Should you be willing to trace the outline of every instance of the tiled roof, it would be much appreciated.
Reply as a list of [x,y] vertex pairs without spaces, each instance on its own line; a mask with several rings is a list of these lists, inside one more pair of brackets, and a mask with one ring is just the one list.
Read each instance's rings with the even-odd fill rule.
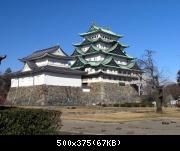
[[124,36],[120,35],[119,35],[111,31],[110,29],[102,27],[99,27],[93,24],[93,26],[92,24],[88,32],[79,34],[82,36],[93,34],[97,32],[101,32],[114,36],[120,38]]
[[85,75],[86,73],[87,72],[72,69],[70,68],[59,67],[51,66],[41,66],[43,67],[38,67],[34,68],[34,70],[22,72],[22,71],[15,72],[11,74],[12,77],[16,77],[21,76],[30,75],[44,72],[64,74],[79,75]]
[[[76,47],[74,52],[73,52],[72,56],[82,56],[94,54],[99,53],[108,54],[114,56],[118,56],[124,58],[132,59],[134,58],[126,54],[126,53],[122,48],[121,50],[122,45],[118,42],[116,43],[110,48],[106,50],[101,49],[91,44],[89,48],[86,52],[83,52],[80,48]],[[111,52],[116,49],[118,49],[119,53],[120,54],[116,53]]]
[[76,61],[71,67],[71,68],[75,69],[79,69],[85,66],[85,65],[89,65],[95,67],[100,66],[100,65],[112,68],[124,69],[127,70],[136,70],[141,72],[141,71],[140,67],[139,69],[135,61],[134,60],[132,61],[127,65],[122,65],[118,64],[115,62],[113,57],[112,56],[108,56],[102,61],[87,61],[81,57],[78,57]]
[[[52,57],[65,58],[63,59],[68,59],[72,58],[68,56],[60,47],[61,46],[55,46],[53,47],[48,48],[44,49],[43,49],[36,51],[30,55],[24,58],[18,60],[22,61],[26,61],[29,60],[38,59],[46,55],[48,55]],[[56,52],[59,48],[60,50],[64,55],[64,56],[53,55],[52,53]]]

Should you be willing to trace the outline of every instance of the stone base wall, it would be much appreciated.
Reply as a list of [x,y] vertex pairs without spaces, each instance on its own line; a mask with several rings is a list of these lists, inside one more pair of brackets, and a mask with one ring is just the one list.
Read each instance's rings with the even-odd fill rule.
[[84,92],[81,97],[84,100],[86,100],[86,103],[89,104],[96,103],[94,104],[100,103],[111,104],[115,103],[119,103],[132,102],[141,101],[139,95],[138,97],[138,92],[132,87],[129,85],[123,86],[119,86],[119,84],[113,83],[90,83],[89,86],[91,90],[89,93],[87,91],[86,93]]
[[8,95],[7,100],[8,104],[17,105],[75,105],[80,103],[77,103],[79,95],[77,95],[81,92],[81,88],[68,87],[52,86],[41,85],[41,86],[22,87],[16,88],[11,88]]
[[119,103],[130,102],[139,101],[138,93],[136,91],[133,87],[129,86],[119,86],[118,84],[106,83],[93,83],[89,85],[90,89],[90,92],[82,92],[81,88],[70,87],[50,86],[45,85],[37,86],[26,87],[12,88],[10,90],[7,99],[8,104],[17,105],[92,105],[94,102],[95,104],[102,103],[111,104],[115,103]]

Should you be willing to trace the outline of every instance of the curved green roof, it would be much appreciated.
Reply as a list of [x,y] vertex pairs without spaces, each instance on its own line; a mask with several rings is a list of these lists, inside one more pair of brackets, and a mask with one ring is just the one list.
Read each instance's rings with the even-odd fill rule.
[[95,33],[100,32],[114,36],[120,38],[124,37],[123,36],[115,33],[108,29],[109,28],[99,27],[97,26],[93,24],[93,26],[92,24],[88,32],[82,33],[79,35],[83,36],[90,35]]
[[109,43],[114,44],[118,43],[122,48],[128,48],[129,46],[117,41],[107,41],[103,39],[100,37],[99,38],[94,40],[90,39],[89,38],[80,43],[72,44],[76,47],[79,47],[93,44],[98,42],[107,43],[105,44]]
[[95,54],[100,53],[107,54],[115,56],[123,57],[124,58],[132,59],[134,58],[126,54],[126,52],[121,49],[120,49],[116,51],[122,52],[118,54],[114,52],[113,51],[119,46],[121,47],[120,43],[117,43],[109,49],[105,50],[99,48],[93,45],[92,44],[86,52],[84,52],[79,48],[77,47],[72,55],[75,56],[82,56]]
[[77,48],[76,47],[72,55],[71,56],[83,55],[84,53],[81,49]]
[[109,41],[105,40],[100,37],[94,40],[88,38],[83,41],[84,42],[73,44],[73,46],[77,46],[76,47],[88,45],[94,43],[100,42],[107,43],[114,43],[117,41]]
[[95,67],[102,65],[102,66],[116,68],[129,70],[133,69],[131,70],[141,70],[139,69],[133,68],[136,64],[136,62],[134,61],[130,63],[127,65],[121,65],[117,64],[112,56],[108,56],[102,61],[87,61],[81,57],[78,57],[76,61],[71,67],[71,68],[75,69],[79,69],[85,66],[85,65],[89,65]]
[[[103,66],[112,68],[116,68],[130,70],[140,70],[134,62],[134,58],[130,56],[124,51],[128,46],[123,44],[116,40],[105,39],[101,37],[99,37],[95,39],[84,37],[85,39],[82,43],[74,44],[75,48],[75,50],[73,54],[71,54],[77,58],[77,59],[73,65],[72,64],[71,68],[78,69],[82,69],[86,66],[93,66],[91,67]],[[118,37],[123,37],[120,35],[118,35],[106,28],[95,26],[97,25],[92,25],[89,30],[89,31],[80,35],[84,36],[89,34],[93,34],[99,32],[104,33]],[[87,56],[95,55],[96,54],[102,54],[106,57],[105,58],[103,61],[86,61],[84,58]],[[132,61],[126,65],[118,64],[115,59],[116,58],[124,58],[127,60]],[[99,42],[106,44],[111,48],[107,49],[102,49],[97,47],[96,45]],[[84,51],[82,50],[83,46],[87,46],[89,47],[87,51]]]

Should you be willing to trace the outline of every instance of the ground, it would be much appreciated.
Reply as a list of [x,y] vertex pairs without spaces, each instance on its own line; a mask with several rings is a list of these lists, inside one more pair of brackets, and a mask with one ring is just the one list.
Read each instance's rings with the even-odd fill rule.
[[49,107],[47,108],[59,110],[63,111],[62,118],[62,123],[63,125],[61,129],[61,134],[90,134],[97,135],[95,134],[106,135],[106,134],[113,135],[156,135],[154,134],[161,135],[180,135],[180,108],[163,108],[164,114],[159,114],[155,113],[155,108],[123,108],[101,107]]
[[126,122],[112,123],[96,122],[82,121],[64,120],[63,125],[64,125],[61,130],[65,134],[67,133],[65,132],[70,132],[73,134],[83,134],[102,135],[179,135],[180,133],[180,120],[173,119],[166,119],[166,122],[170,124],[166,125],[167,124],[162,124],[162,121],[164,121],[164,119],[157,119],[155,120],[148,120],[136,121]]

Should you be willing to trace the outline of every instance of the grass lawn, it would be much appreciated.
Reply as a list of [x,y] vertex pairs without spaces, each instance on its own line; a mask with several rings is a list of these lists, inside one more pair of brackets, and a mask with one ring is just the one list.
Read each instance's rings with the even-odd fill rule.
[[[144,107],[138,108],[130,107],[132,108],[118,107],[47,107],[49,108],[62,111],[62,120],[75,120],[86,121],[105,122],[119,122],[132,121],[149,119],[160,118],[176,118],[180,119],[180,108],[164,108],[163,110],[163,114],[159,114],[155,113],[155,108]],[[36,108],[40,108],[38,107],[33,107]]]

